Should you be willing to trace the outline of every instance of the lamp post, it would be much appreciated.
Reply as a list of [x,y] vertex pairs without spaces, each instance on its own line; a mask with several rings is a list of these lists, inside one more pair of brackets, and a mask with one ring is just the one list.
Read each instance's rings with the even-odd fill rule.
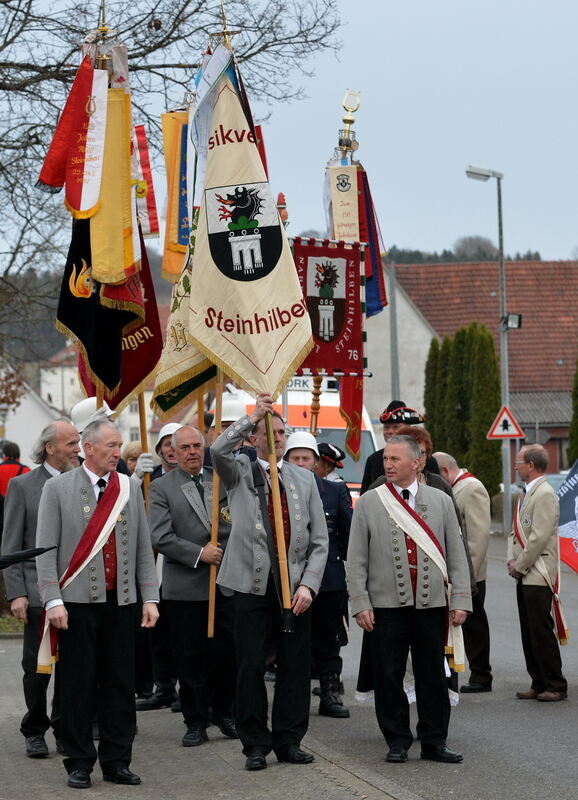
[[[491,178],[496,178],[497,184],[499,266],[500,335],[501,394],[502,406],[509,406],[509,369],[508,346],[508,321],[506,297],[506,279],[504,259],[501,182],[503,178],[503,173],[492,170],[469,166],[465,171],[468,178],[485,182]],[[503,496],[503,529],[505,536],[510,533],[512,524],[511,513],[511,460],[510,439],[504,439],[502,443],[502,476],[504,489]]]

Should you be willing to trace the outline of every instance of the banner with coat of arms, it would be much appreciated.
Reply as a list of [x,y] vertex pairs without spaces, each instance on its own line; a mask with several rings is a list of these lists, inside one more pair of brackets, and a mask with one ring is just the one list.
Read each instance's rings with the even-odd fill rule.
[[363,247],[358,243],[348,246],[341,242],[337,244],[324,240],[309,239],[305,241],[298,237],[293,240],[293,255],[311,321],[314,345],[298,372],[311,371],[319,374],[362,375],[365,364],[361,276],[363,265]]
[[219,80],[213,100],[208,144],[204,191],[202,196],[192,264],[189,331],[193,344],[209,359],[249,391],[266,392],[276,396],[312,347],[310,321],[284,229],[281,223],[258,150],[254,128],[243,109],[237,87],[227,71]]

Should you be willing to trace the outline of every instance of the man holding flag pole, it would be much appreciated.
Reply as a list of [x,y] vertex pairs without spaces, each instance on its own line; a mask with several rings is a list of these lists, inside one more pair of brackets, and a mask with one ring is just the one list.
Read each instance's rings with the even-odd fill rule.
[[[277,470],[285,446],[285,425],[281,418],[272,415],[273,401],[312,347],[310,321],[285,233],[267,180],[246,95],[234,61],[223,11],[222,43],[203,61],[203,74],[198,82],[195,108],[190,118],[190,134],[197,152],[194,197],[199,187],[199,210],[189,245],[190,284],[196,287],[189,297],[188,340],[206,360],[188,369],[188,380],[201,379],[208,360],[243,387],[259,395],[254,413],[225,430],[212,446],[213,463],[228,492],[233,527],[219,575],[218,584],[235,591],[238,670],[237,727],[249,769],[264,769],[266,754],[273,748],[279,760],[306,764],[314,759],[298,747],[307,728],[309,699],[310,617],[308,610],[321,581],[327,556],[328,538],[322,506],[312,475],[284,465],[281,491]],[[278,672],[271,732],[267,727],[267,703],[264,677],[266,636],[272,629],[276,634]],[[250,433],[261,461],[252,466],[246,456],[233,456],[236,444]]]

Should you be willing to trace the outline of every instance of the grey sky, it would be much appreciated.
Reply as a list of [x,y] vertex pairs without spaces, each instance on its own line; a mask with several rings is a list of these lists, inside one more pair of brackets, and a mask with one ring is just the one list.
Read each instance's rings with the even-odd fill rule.
[[469,163],[503,172],[504,244],[507,253],[538,249],[544,259],[568,259],[578,244],[578,139],[576,101],[578,77],[577,50],[578,5],[570,0],[416,0],[402,3],[391,0],[338,0],[345,26],[342,32],[343,47],[337,60],[327,54],[316,59],[314,79],[302,81],[309,97],[302,102],[275,108],[264,130],[272,189],[286,193],[293,236],[306,228],[324,229],[322,191],[325,161],[332,155],[341,121],[341,102],[347,87],[361,91],[362,97],[355,127],[360,144],[358,154],[368,173],[386,245],[434,250],[450,248],[461,235],[481,234],[497,242],[497,212],[495,180],[483,183],[466,179],[464,169]]

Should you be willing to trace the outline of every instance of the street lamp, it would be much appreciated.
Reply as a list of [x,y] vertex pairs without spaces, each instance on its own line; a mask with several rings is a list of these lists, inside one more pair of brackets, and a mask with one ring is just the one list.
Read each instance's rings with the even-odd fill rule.
[[[466,170],[467,177],[474,180],[486,181],[494,177],[497,182],[498,224],[499,243],[499,287],[500,309],[500,352],[501,374],[501,405],[509,407],[509,371],[508,348],[508,315],[506,309],[506,280],[504,260],[503,239],[502,210],[501,182],[503,178],[503,173],[478,167],[468,166]],[[512,524],[511,515],[511,459],[510,440],[505,438],[502,442],[502,474],[504,490],[503,495],[503,529],[505,536],[510,533]]]

